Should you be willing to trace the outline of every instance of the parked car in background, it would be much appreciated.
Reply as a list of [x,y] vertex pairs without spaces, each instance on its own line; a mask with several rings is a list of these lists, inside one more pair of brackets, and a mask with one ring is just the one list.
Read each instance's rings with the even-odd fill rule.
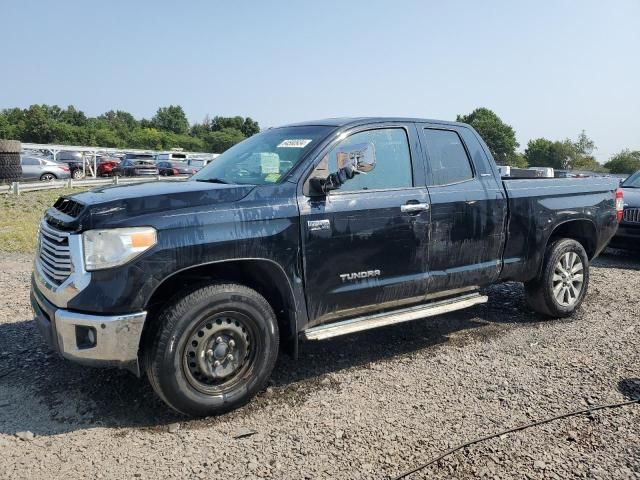
[[60,151],[55,157],[55,161],[57,162],[66,164],[69,167],[72,178],[77,179],[81,179],[84,175],[83,165],[84,163],[84,156],[83,152],[75,151]]
[[102,157],[99,162],[97,166],[97,176],[111,176],[114,168],[120,165],[121,162],[119,158],[113,157]]
[[178,161],[185,162],[188,158],[187,153],[177,152],[164,152],[155,155],[155,162],[166,161]]
[[197,172],[213,160],[214,159],[188,159],[186,162],[187,165],[192,168]]
[[185,175],[191,175],[197,172],[197,170],[189,166],[186,162],[172,161],[161,161],[156,163],[160,175],[164,176]]
[[155,163],[155,157],[153,154],[149,153],[126,153],[125,155],[121,157],[121,161],[128,160],[147,160]]
[[117,176],[157,176],[159,173],[158,169],[152,158],[126,158],[117,166],[112,168],[111,174]]
[[612,239],[609,245],[611,247],[632,250],[640,250],[640,171],[633,174],[623,181],[620,186],[624,194],[624,199],[622,219],[616,234]]
[[58,179],[68,179],[71,175],[70,169],[67,165],[50,160],[43,157],[23,155],[21,157],[22,175],[22,180],[35,180],[48,181]]

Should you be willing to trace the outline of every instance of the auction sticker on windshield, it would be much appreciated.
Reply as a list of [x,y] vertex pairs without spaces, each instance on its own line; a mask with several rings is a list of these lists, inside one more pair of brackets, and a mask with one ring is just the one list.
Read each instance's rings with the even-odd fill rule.
[[307,146],[313,140],[309,139],[285,139],[281,143],[277,145],[277,148],[303,148]]

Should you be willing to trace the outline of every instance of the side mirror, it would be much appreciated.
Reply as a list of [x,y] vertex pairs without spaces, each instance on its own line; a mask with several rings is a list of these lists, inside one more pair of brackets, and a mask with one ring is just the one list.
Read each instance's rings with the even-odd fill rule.
[[326,195],[329,191],[337,189],[348,180],[352,179],[357,174],[365,174],[371,171],[375,168],[376,163],[375,146],[371,143],[362,143],[360,144],[339,146],[336,152],[337,172],[331,173],[328,177],[324,178],[315,177],[310,179],[310,186],[313,192],[319,195]]
[[351,169],[356,173],[366,173],[372,171],[375,167],[376,163],[375,146],[371,143],[360,143],[362,144],[339,146],[336,153],[338,170],[345,168]]

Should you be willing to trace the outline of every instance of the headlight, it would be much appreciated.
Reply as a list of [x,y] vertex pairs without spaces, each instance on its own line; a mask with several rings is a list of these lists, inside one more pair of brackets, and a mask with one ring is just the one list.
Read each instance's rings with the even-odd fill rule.
[[105,269],[125,264],[156,244],[157,240],[156,230],[151,227],[134,227],[103,230],[90,230],[82,233],[85,269],[89,271]]

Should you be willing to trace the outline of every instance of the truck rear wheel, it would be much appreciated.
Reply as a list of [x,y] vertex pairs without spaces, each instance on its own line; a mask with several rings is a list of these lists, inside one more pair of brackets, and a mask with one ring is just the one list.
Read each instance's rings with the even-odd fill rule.
[[279,344],[278,324],[273,310],[267,301],[255,291],[241,285],[217,283],[205,286],[192,291],[174,302],[159,316],[156,330],[149,337],[144,349],[144,361],[146,372],[155,391],[168,405],[179,412],[194,416],[205,416],[217,414],[239,407],[249,401],[266,383],[276,362]]
[[541,272],[537,278],[525,284],[525,292],[528,305],[535,311],[551,317],[564,317],[572,315],[580,306],[587,291],[589,279],[589,262],[588,257],[582,245],[577,241],[570,239],[560,239],[550,244],[547,248]]

